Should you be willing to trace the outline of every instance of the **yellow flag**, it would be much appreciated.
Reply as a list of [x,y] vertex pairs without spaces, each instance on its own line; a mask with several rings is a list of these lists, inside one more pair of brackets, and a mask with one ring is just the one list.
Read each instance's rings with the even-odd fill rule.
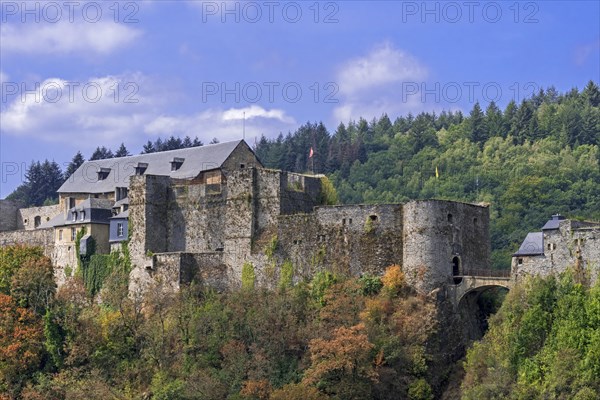
[[439,178],[439,173],[437,165],[435,170],[436,178]]

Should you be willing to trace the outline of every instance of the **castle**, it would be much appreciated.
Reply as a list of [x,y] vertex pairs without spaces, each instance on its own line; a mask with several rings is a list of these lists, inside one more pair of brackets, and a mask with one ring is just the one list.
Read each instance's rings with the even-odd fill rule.
[[[329,205],[326,177],[265,169],[245,141],[233,141],[220,144],[119,158],[86,162],[60,187],[58,205],[23,209],[5,200],[0,201],[0,245],[23,243],[42,246],[54,262],[58,285],[64,283],[77,264],[76,240],[79,232],[85,229],[79,248],[80,254],[86,254],[92,237],[96,253],[106,254],[126,244],[134,267],[130,277],[130,290],[144,289],[148,284],[160,280],[174,290],[194,279],[219,290],[240,287],[243,266],[250,266],[258,284],[267,287],[276,284],[283,265],[292,265],[293,279],[298,280],[324,270],[351,274],[357,276],[368,274],[380,275],[391,264],[401,265],[409,283],[420,292],[428,293],[437,288],[459,284],[464,276],[480,276],[490,273],[489,209],[487,205],[437,200],[413,201],[403,204],[357,205]],[[513,276],[536,272],[545,261],[532,258],[540,256],[518,251],[513,262]],[[588,255],[598,261],[597,225],[586,238],[586,248],[597,248]]]

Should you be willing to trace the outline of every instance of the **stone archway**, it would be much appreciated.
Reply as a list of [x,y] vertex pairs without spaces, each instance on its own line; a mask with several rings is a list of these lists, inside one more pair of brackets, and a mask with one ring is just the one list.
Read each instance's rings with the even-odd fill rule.
[[488,329],[488,321],[489,317],[496,313],[501,305],[505,295],[509,290],[508,285],[485,285],[476,287],[465,292],[458,301],[457,310],[463,322],[464,336],[468,341],[480,340]]

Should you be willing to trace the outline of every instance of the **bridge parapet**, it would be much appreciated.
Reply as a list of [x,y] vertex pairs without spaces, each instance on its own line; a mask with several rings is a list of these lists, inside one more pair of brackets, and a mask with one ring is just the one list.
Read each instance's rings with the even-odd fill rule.
[[496,287],[502,287],[510,290],[514,282],[510,277],[510,270],[509,273],[504,276],[461,276],[462,280],[459,284],[453,285],[449,285],[448,290],[449,299],[451,298],[456,309],[458,306],[463,297],[468,293],[474,291],[482,291],[489,288]]

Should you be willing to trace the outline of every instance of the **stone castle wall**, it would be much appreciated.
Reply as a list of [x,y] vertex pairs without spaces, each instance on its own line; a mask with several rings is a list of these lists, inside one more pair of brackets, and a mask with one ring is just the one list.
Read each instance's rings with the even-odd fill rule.
[[[18,225],[17,218],[19,206],[18,204],[9,200],[0,199],[0,232],[9,231],[13,231],[19,229]],[[23,229],[23,227],[20,228]]]
[[433,200],[427,201],[412,201],[404,205],[403,260],[403,269],[406,275],[407,281],[420,291],[427,292],[441,286],[452,282],[453,272],[453,260],[457,256],[461,274],[468,274],[472,271],[490,268],[489,207],[463,203]]
[[46,256],[53,258],[54,248],[55,248],[54,237],[54,228],[46,228],[48,229],[26,230],[21,230],[0,232],[0,247],[17,244],[21,244],[31,246],[38,246],[43,248]]
[[56,205],[25,208],[18,209],[17,219],[18,229],[32,230],[37,228],[36,221],[39,221],[39,225],[49,221],[61,213],[61,206],[57,203]]
[[[130,219],[133,229],[130,239],[130,251],[134,265],[138,266],[136,277],[147,280],[158,271],[171,271],[174,265],[180,265],[179,273],[164,273],[179,284],[187,279],[186,266],[199,267],[183,254],[211,255],[209,265],[220,266],[207,268],[203,280],[218,286],[240,286],[242,266],[252,262],[259,285],[275,286],[282,264],[289,260],[294,266],[295,280],[309,278],[319,271],[326,270],[358,276],[365,274],[381,275],[389,265],[402,264],[410,283],[423,292],[428,292],[441,285],[453,282],[452,259],[458,258],[461,272],[488,268],[490,260],[489,229],[489,209],[485,206],[443,201],[418,201],[405,204],[334,206],[318,206],[322,195],[320,178],[265,169],[245,168],[229,171],[220,187],[195,181],[174,181],[167,177],[144,176],[132,178],[130,189]],[[267,255],[273,240],[278,244],[271,255]],[[216,271],[220,276],[210,276]]]
[[295,265],[297,277],[309,278],[317,272],[325,270],[354,275],[373,274],[380,275],[389,265],[402,263],[402,205],[356,205],[345,206],[317,207],[313,213],[279,217],[278,229],[278,256],[280,260],[290,260]]

